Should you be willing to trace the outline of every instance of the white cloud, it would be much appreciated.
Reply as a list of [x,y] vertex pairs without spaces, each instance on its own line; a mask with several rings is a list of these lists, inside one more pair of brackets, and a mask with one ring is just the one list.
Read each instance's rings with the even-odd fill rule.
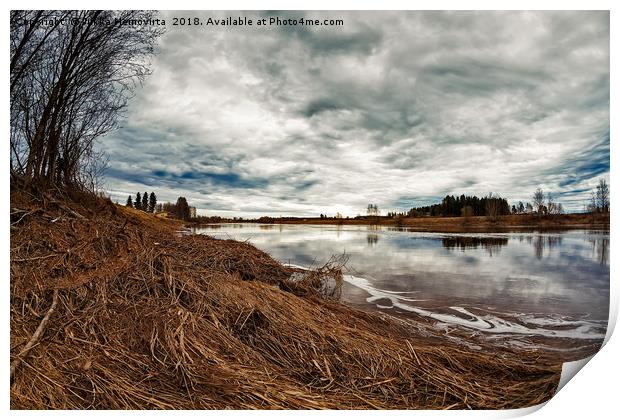
[[[325,14],[345,20],[345,28],[206,28],[170,27],[161,40],[160,53],[153,60],[153,73],[131,103],[125,128],[106,138],[104,147],[111,156],[111,170],[108,176],[109,191],[121,202],[136,191],[153,190],[165,201],[184,195],[207,214],[238,215],[285,214],[314,215],[339,211],[351,215],[364,212],[367,202],[377,202],[383,210],[405,209],[422,198],[430,199],[450,193],[485,194],[493,190],[512,200],[527,200],[538,185],[562,197],[567,208],[579,210],[596,178],[609,176],[609,13],[603,12],[332,12]],[[324,12],[305,12],[319,18]]]

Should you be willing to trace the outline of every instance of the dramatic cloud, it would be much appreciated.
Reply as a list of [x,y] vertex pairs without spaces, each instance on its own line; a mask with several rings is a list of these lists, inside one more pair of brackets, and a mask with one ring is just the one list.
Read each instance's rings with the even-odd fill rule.
[[172,16],[188,16],[188,12],[165,12],[168,28],[153,63],[153,73],[131,102],[124,128],[105,138],[101,146],[111,155],[106,188],[119,203],[138,191],[155,191],[160,199],[173,201],[182,194],[204,214],[235,215],[316,215],[320,213],[354,215],[364,212],[368,202],[377,203],[384,212],[439,201],[445,194],[484,194],[494,191],[513,201],[529,201],[537,186],[553,194],[570,210],[581,210],[598,178],[609,178],[609,13],[601,12],[349,12],[189,13],[200,18],[233,16],[329,19],[343,19],[343,26],[172,27]]

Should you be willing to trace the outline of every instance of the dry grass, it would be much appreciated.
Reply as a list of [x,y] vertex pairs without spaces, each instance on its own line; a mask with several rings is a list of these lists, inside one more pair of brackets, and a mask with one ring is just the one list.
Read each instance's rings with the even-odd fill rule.
[[[422,338],[411,325],[392,318],[360,311],[319,296],[307,285],[291,285],[287,281],[292,271],[249,244],[200,236],[178,236],[177,224],[119,208],[104,200],[79,198],[82,204],[22,191],[11,192],[11,360],[18,365],[11,379],[11,407],[15,409],[115,409],[332,408],[372,409],[377,408],[518,408],[540,403],[552,397],[559,379],[560,365],[544,365],[520,355],[477,353]],[[39,338],[27,354],[22,353],[51,307],[56,293],[58,302]]]
[[412,231],[426,231],[455,233],[462,232],[479,232],[523,230],[527,231],[538,230],[571,229],[586,229],[609,230],[610,226],[610,214],[568,214],[539,216],[530,214],[498,216],[494,219],[484,216],[460,217],[432,217],[428,216],[399,218],[377,217],[365,217],[358,219],[331,219],[309,218],[296,218],[272,219],[273,223],[296,224],[351,225],[379,225],[392,226],[398,228],[405,228]]

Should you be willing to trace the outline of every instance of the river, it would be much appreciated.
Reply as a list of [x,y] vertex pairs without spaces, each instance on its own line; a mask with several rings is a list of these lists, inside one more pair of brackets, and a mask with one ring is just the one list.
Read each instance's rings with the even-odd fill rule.
[[609,310],[609,231],[572,230],[556,232],[469,233],[465,234],[416,232],[386,226],[218,224],[196,227],[193,232],[221,238],[248,241],[283,263],[306,267],[320,267],[334,255],[347,254],[347,259],[341,300],[353,306],[385,312],[397,316],[423,319],[447,331],[453,328],[494,339],[511,346],[537,346],[563,352],[565,361],[592,354],[599,347],[605,334]]

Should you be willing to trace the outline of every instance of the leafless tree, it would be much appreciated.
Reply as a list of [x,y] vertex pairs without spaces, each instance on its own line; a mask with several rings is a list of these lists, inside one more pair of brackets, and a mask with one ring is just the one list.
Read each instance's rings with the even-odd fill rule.
[[590,198],[590,202],[587,207],[588,207],[588,211],[591,213],[596,213],[598,210],[598,206],[596,192],[592,190]]
[[80,166],[80,170],[77,174],[77,183],[82,187],[88,191],[95,193],[102,190],[104,185],[104,175],[109,165],[109,157],[102,151],[91,149],[85,150]]
[[533,200],[533,206],[535,210],[538,214],[540,214],[544,213],[545,207],[544,202],[545,204],[545,196],[543,190],[539,187],[535,192],[532,198]]
[[101,158],[97,153],[93,153],[94,140],[118,127],[118,122],[134,90],[150,72],[148,59],[153,52],[156,39],[164,31],[157,25],[128,25],[120,23],[129,19],[147,21],[153,18],[155,12],[145,11],[12,11],[11,16],[11,55],[10,66],[11,100],[11,172],[43,185],[57,185],[85,187],[84,182],[94,185],[100,171],[93,162]]
[[378,206],[375,204],[368,204],[367,209],[367,214],[371,216],[378,216],[380,213]]
[[603,213],[608,213],[610,204],[609,193],[609,187],[607,183],[604,179],[600,179],[598,184],[596,188],[596,193],[595,197],[596,203],[597,210]]
[[548,214],[561,214],[564,212],[562,204],[554,200],[552,193],[548,193],[547,196],[547,206],[546,206]]
[[499,195],[495,196],[493,193],[489,193],[485,201],[485,212],[487,216],[494,220],[496,219],[499,213],[500,209],[500,199]]

